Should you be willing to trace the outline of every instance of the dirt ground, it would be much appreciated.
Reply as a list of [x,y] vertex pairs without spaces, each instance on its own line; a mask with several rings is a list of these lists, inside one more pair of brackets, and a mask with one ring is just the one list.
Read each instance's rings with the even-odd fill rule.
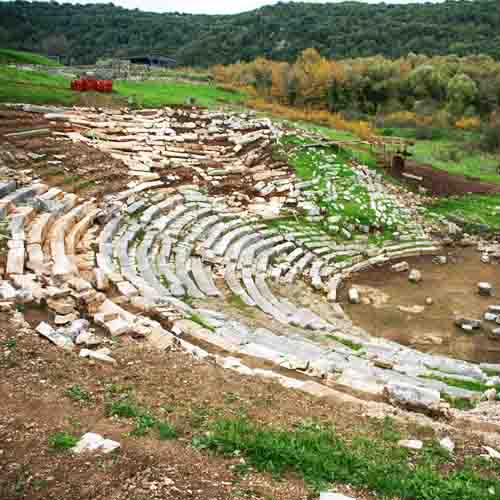
[[[449,262],[445,265],[433,263],[433,257],[405,259],[410,265],[410,269],[419,269],[422,273],[423,279],[420,284],[409,283],[407,272],[399,273],[392,271],[389,266],[369,270],[355,277],[343,287],[342,298],[346,312],[355,323],[374,335],[379,336],[429,352],[443,354],[470,361],[500,363],[500,338],[491,337],[491,330],[499,326],[494,323],[484,322],[483,330],[469,334],[463,332],[454,325],[455,316],[482,319],[489,305],[499,304],[499,297],[481,297],[477,292],[477,282],[484,281],[491,283],[500,291],[500,266],[496,264],[485,264],[480,262],[480,254],[474,249],[452,249],[448,251]],[[362,295],[371,296],[373,288],[381,301],[380,305],[348,304],[347,291],[352,285],[361,287]],[[411,308],[419,305],[426,309],[422,312],[412,313],[398,308]],[[432,298],[434,303],[428,307],[425,302],[428,297]]]
[[[226,499],[235,498],[289,500],[315,498],[303,482],[292,475],[279,482],[265,474],[251,473],[242,477],[232,468],[240,462],[239,458],[226,459],[199,452],[190,446],[192,436],[205,432],[209,421],[221,416],[234,417],[245,412],[258,422],[291,426],[304,419],[338,420],[340,429],[347,429],[354,423],[371,428],[368,419],[345,413],[345,408],[321,401],[261,380],[245,378],[177,351],[164,354],[144,349],[140,344],[125,341],[115,354],[120,363],[118,367],[96,364],[61,351],[33,333],[21,333],[20,328],[9,328],[7,315],[0,312],[0,370],[4,375],[0,381],[0,397],[3,403],[0,418],[0,499],[114,499]],[[152,436],[132,437],[127,434],[133,428],[129,420],[106,417],[105,406],[111,394],[132,389],[140,404],[166,419],[180,430],[180,437],[173,441],[160,441]],[[122,450],[109,456],[90,455],[76,456],[67,451],[53,451],[48,444],[49,436],[58,431],[66,431],[79,436],[88,431],[96,432],[121,442]],[[91,402],[79,402],[65,396],[65,391],[75,385],[90,393]],[[372,498],[366,493],[343,486],[340,491],[355,493],[362,499]]]
[[484,194],[500,193],[500,185],[491,183],[484,182],[463,176],[449,173],[445,171],[437,169],[429,165],[420,164],[412,160],[407,160],[404,172],[410,174],[417,176],[422,177],[424,181],[418,182],[410,180],[398,175],[397,178],[413,186],[422,186],[430,193],[435,195],[442,196],[460,195],[469,193]]
[[[135,341],[124,339],[113,353],[119,364],[115,366],[94,363],[58,349],[32,331],[13,325],[11,313],[0,313],[0,396],[2,403],[0,418],[0,499],[5,500],[27,499],[116,500],[186,499],[221,500],[240,498],[266,500],[310,500],[318,495],[292,473],[280,479],[251,470],[243,476],[238,471],[239,457],[222,458],[191,447],[192,437],[205,433],[214,419],[224,417],[233,418],[247,414],[252,421],[288,429],[307,419],[332,424],[347,441],[354,435],[380,436],[382,422],[363,416],[360,407],[333,400],[315,398],[261,379],[242,376],[176,350],[166,353],[150,350]],[[112,397],[130,392],[140,405],[178,428],[178,439],[161,442],[153,433],[143,437],[131,437],[132,425],[130,419],[106,416],[106,406]],[[49,438],[56,432],[68,432],[78,437],[87,432],[96,432],[121,443],[121,450],[109,455],[87,454],[77,456],[68,451],[54,451],[49,444]],[[461,432],[451,436],[457,444],[456,462],[467,455],[480,453],[478,439]],[[427,439],[435,436],[433,428],[410,425],[397,427],[404,437]],[[339,491],[362,500],[377,498],[368,492],[338,484]],[[65,392],[75,385],[90,394],[90,401],[75,401]]]
[[[89,197],[99,197],[104,194],[124,190],[128,181],[127,168],[121,161],[113,159],[110,155],[82,143],[76,143],[46,134],[23,137],[5,137],[4,134],[26,130],[49,128],[53,131],[71,130],[60,124],[54,125],[44,119],[42,114],[4,110],[0,110],[0,143],[2,147],[0,154],[0,160],[10,168],[18,171],[31,170],[46,184],[60,187],[66,191]],[[44,155],[39,158],[32,155]]]

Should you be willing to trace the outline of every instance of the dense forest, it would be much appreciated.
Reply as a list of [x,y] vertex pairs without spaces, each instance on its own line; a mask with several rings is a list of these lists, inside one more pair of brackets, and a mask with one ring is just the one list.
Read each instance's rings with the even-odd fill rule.
[[455,54],[459,55],[484,54],[500,60],[500,0],[448,1],[436,4],[368,4],[353,2],[320,4],[316,3],[280,3],[237,15],[215,16],[174,13],[159,14],[125,9],[109,4],[80,5],[22,1],[0,2],[0,46],[62,56],[70,63],[94,63],[98,58],[153,53],[175,57],[181,65],[199,65],[228,64],[240,61],[250,61],[260,56],[276,60],[293,62],[305,48],[314,47],[324,57],[335,59],[373,56],[379,54],[393,59],[412,53],[431,55]]
[[489,115],[500,107],[500,63],[488,56],[429,56],[411,54],[397,59],[390,59],[380,56],[353,59],[333,60],[322,57],[317,50],[311,48],[303,51],[294,63],[274,61],[259,58],[249,63],[239,63],[227,66],[217,65],[212,69],[218,81],[240,87],[250,87],[256,95],[274,100],[282,104],[314,109],[327,109],[334,112],[352,110],[365,114],[395,112],[407,110],[420,111],[420,114],[434,113],[440,108],[453,117]]
[[[301,110],[295,118],[304,119],[300,113],[306,112],[309,119],[326,123],[337,128],[344,128],[343,119],[364,121],[367,117],[379,127],[411,128],[420,127],[427,134],[432,134],[432,127],[442,128],[455,127],[471,130],[483,128],[485,138],[484,149],[497,151],[500,147],[500,63],[489,56],[477,55],[461,57],[454,55],[431,57],[413,54],[395,59],[378,56],[363,58],[335,60],[322,57],[316,49],[310,48],[303,51],[293,63],[258,58],[252,62],[213,66],[213,73],[218,82],[245,89],[256,98],[250,104],[258,108],[271,110],[279,114],[283,107]],[[363,136],[367,130],[358,129],[356,133]]]

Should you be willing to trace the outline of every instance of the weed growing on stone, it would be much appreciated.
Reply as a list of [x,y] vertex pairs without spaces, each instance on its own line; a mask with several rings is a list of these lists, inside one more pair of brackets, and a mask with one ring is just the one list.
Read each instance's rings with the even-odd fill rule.
[[493,388],[497,390],[497,392],[500,391],[500,384],[490,386],[480,382],[456,379],[451,377],[446,377],[435,375],[425,375],[420,378],[425,378],[440,381],[445,383],[450,386],[477,392],[483,392],[489,389]]
[[198,324],[202,327],[207,329],[211,331],[215,331],[215,328],[211,326],[211,325],[207,323],[204,318],[197,314],[193,314],[188,318],[192,321]]
[[354,342],[348,339],[346,339],[336,336],[332,334],[328,334],[327,337],[332,339],[346,346],[355,351],[361,350],[363,347],[362,345]]

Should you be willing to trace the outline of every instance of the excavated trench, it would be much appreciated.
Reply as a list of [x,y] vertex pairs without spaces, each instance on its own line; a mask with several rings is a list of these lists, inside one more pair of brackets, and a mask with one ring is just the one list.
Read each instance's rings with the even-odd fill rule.
[[[492,334],[494,330],[500,327],[497,323],[483,320],[488,306],[500,303],[500,265],[496,263],[483,264],[476,249],[466,248],[462,249],[450,249],[446,254],[448,258],[448,264],[438,264],[429,256],[406,259],[412,269],[418,269],[422,274],[422,281],[416,284],[409,281],[407,272],[394,272],[389,265],[371,269],[354,277],[343,285],[341,298],[345,311],[356,325],[361,327],[371,334],[426,352],[445,355],[468,361],[496,363],[500,362],[500,336]],[[481,328],[470,333],[463,331],[453,323],[456,316],[482,320]],[[477,293],[477,283],[482,281],[491,283],[497,291],[496,297],[483,297]],[[346,295],[350,287],[356,287],[361,293],[362,304],[350,304]],[[428,298],[432,299],[432,306],[425,303]]]

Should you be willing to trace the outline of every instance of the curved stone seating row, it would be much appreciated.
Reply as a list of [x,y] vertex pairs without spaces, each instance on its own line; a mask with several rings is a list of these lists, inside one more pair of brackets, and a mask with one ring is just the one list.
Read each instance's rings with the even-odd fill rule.
[[[139,210],[143,210],[137,223],[129,225],[121,217],[120,222],[113,220],[106,225],[101,235],[101,254],[108,256],[104,259],[101,257],[103,267],[113,272],[112,261],[116,253],[120,267],[120,273],[134,288],[122,283],[119,288],[133,295],[140,293],[154,301],[164,296],[183,296],[186,292],[193,297],[204,298],[205,294],[212,295],[219,295],[209,273],[204,272],[201,262],[190,260],[191,246],[182,240],[183,233],[197,221],[213,214],[212,208],[195,203],[187,205],[181,204],[182,196],[177,195],[166,199],[159,204],[148,206],[134,201],[125,211],[131,216]],[[190,276],[191,269],[199,282],[200,289]],[[141,235],[141,242],[136,246],[135,241]],[[118,229],[122,223],[124,227],[120,233]],[[171,256],[175,260],[170,263]],[[110,247],[110,240],[114,242]]]
[[6,268],[6,274],[11,277],[23,275],[26,261],[26,242],[29,225],[36,215],[37,211],[33,206],[16,206],[27,202],[31,202],[49,189],[45,184],[35,184],[17,189],[16,183],[13,181],[0,184],[0,218],[9,216],[8,227],[10,234],[10,239],[8,243],[8,248]]
[[[444,357],[428,355],[386,342],[374,345],[371,340],[356,339],[364,345],[361,350],[355,351],[344,345],[334,341],[327,346],[321,346],[302,338],[279,336],[263,328],[252,330],[236,321],[226,321],[222,326],[209,330],[189,320],[181,320],[174,323],[173,331],[216,346],[230,353],[256,357],[288,369],[304,372],[311,376],[324,378],[328,376],[331,384],[371,396],[382,396],[385,385],[396,383],[429,390],[455,398],[478,399],[479,393],[451,386],[443,382],[422,377],[438,373],[453,378],[467,377],[473,380],[484,381],[488,378],[479,367],[469,363],[457,361]],[[379,368],[376,364],[382,360],[399,364],[395,370]]]
[[376,265],[382,265],[396,259],[435,254],[440,251],[440,247],[435,245],[431,242],[427,241],[420,241],[412,243],[407,243],[384,248],[376,255],[353,265],[345,268],[340,272],[331,277],[326,287],[328,294],[329,300],[336,301],[337,293],[338,289],[344,280],[356,273],[372,267]]
[[0,200],[0,219],[5,217],[12,208],[18,204],[26,202],[31,200],[37,196],[42,194],[48,190],[47,186],[43,184],[34,184],[17,189],[15,189],[15,185],[11,183],[5,183],[3,190],[5,194]]
[[[351,328],[353,335],[346,335],[313,313],[275,295],[267,282],[273,266],[288,265],[298,274],[310,269],[310,275],[320,275],[333,259],[320,257],[253,220],[240,218],[221,213],[206,205],[185,206],[181,196],[175,203],[158,195],[153,205],[139,204],[132,199],[129,207],[130,216],[125,210],[105,224],[99,238],[99,255],[107,252],[108,263],[117,257],[124,280],[136,286],[138,295],[130,298],[133,305],[143,302],[146,308],[150,292],[156,309],[170,317],[177,312],[182,317],[198,315],[214,330],[209,330],[187,319],[177,319],[174,324],[174,331],[218,346],[228,352],[260,358],[282,367],[329,379],[332,384],[369,395],[381,395],[386,384],[399,383],[434,391],[453,397],[477,398],[477,393],[454,387],[440,381],[423,378],[431,374],[452,378],[466,377],[486,383],[491,378],[478,366],[444,357],[425,354],[382,339],[374,339]],[[12,242],[25,238],[28,247],[37,245],[42,253],[42,260],[35,267],[36,274],[47,272],[46,263],[53,259],[52,273],[56,276],[79,276],[79,269],[74,260],[83,239],[95,229],[93,225],[100,212],[96,202],[76,202],[67,212],[36,212],[32,207],[19,207],[13,214],[11,225]],[[221,292],[215,287],[212,270],[195,250],[210,250],[224,268],[224,276],[230,289],[247,298],[249,304],[258,307],[281,323],[328,333],[335,330],[335,338],[323,345],[306,340],[299,335],[279,336],[265,329],[252,330],[237,322],[229,321],[219,313],[193,308],[175,298],[160,277],[158,262],[163,251],[165,265],[173,265],[173,271],[189,292],[184,272],[204,297]],[[164,347],[172,343],[173,336],[154,322],[131,313],[107,298],[88,305],[93,318],[114,336],[146,329],[152,343]],[[343,276],[394,258],[437,251],[428,241],[395,244],[381,249],[378,254],[344,268],[336,277]],[[82,299],[93,290],[92,284],[79,277],[77,281],[69,279],[68,283]],[[345,340],[359,344],[360,348],[356,351],[341,342]],[[55,198],[62,202],[61,195],[54,190],[45,201]],[[198,349],[183,339],[181,345],[194,352]],[[218,235],[215,239],[210,236],[215,228]]]
[[51,254],[53,262],[52,267],[52,275],[60,277],[68,277],[77,273],[78,269],[75,263],[70,257],[66,250],[66,235],[71,231],[69,230],[84,217],[86,212],[95,208],[95,204],[92,200],[70,210],[68,213],[57,219],[52,226],[48,236]]

